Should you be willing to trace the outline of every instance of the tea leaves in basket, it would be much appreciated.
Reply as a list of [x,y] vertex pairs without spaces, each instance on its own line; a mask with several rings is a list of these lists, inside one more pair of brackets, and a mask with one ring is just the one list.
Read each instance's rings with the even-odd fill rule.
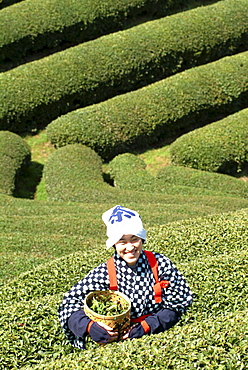
[[128,309],[128,303],[124,301],[122,303],[121,300],[116,300],[115,302],[109,299],[109,296],[106,296],[102,294],[100,294],[97,296],[92,298],[92,300],[89,306],[94,312],[101,315],[110,316],[119,315],[124,312]]

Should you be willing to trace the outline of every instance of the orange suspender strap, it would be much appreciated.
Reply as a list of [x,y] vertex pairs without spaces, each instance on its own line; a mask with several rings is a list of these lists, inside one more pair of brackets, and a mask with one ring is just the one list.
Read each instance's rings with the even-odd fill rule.
[[114,262],[114,258],[112,256],[107,262],[107,266],[108,272],[110,283],[110,290],[118,290],[117,278],[116,274],[116,270]]
[[144,251],[145,253],[151,268],[155,279],[156,283],[158,282],[158,264],[156,258],[153,253],[154,252],[152,252],[145,250]]
[[140,323],[141,324],[143,328],[145,333],[149,333],[151,329],[150,328],[149,324],[145,321],[145,318],[149,317],[150,315],[151,317],[151,313],[149,314],[140,316],[136,318],[131,318],[131,325],[138,323]]
[[[170,284],[169,282],[165,280],[159,281],[158,278],[158,264],[155,256],[152,252],[144,250],[145,253],[149,263],[154,276],[155,282],[153,289],[154,289],[154,294],[155,302],[158,303],[162,302],[162,288],[167,288]],[[111,257],[107,262],[107,267],[109,276],[110,284],[110,290],[118,290],[116,271],[113,257]]]
[[159,281],[158,276],[158,264],[155,256],[152,252],[144,250],[145,253],[151,268],[155,279],[155,283],[153,287],[154,291],[154,298],[156,303],[158,303],[162,302],[162,288],[166,288],[170,285],[169,281],[165,280]]

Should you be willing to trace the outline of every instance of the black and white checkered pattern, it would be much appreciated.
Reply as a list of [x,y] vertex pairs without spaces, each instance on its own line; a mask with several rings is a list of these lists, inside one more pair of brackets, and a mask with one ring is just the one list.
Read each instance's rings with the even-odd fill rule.
[[[125,261],[116,253],[114,255],[118,284],[118,290],[127,295],[130,299],[132,304],[131,309],[131,318],[134,318],[151,313],[155,313],[162,308],[167,308],[181,313],[185,313],[187,308],[192,302],[192,294],[184,278],[168,258],[162,254],[154,253],[158,263],[158,272],[159,280],[166,280],[170,281],[170,287],[163,289],[162,303],[155,303],[153,287],[155,283],[154,277],[149,265],[149,263],[144,252],[142,251],[135,270],[129,267]],[[59,309],[59,319],[66,336],[72,345],[81,349],[85,348],[84,340],[75,336],[69,329],[67,323],[68,319],[72,313],[83,308],[83,301],[85,297],[89,292],[97,290],[109,290],[109,279],[106,262],[101,264],[90,272],[87,276],[72,287],[70,291],[66,294],[62,303]]]

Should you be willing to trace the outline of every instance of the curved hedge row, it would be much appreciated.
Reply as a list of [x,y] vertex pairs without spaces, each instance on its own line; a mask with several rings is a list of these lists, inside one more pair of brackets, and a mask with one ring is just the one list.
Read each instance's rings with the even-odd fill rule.
[[0,131],[0,192],[9,195],[13,195],[15,188],[16,181],[21,170],[24,166],[28,165],[31,159],[31,152],[30,148],[26,142],[22,138],[15,134],[11,132],[5,131]]
[[146,170],[144,161],[133,154],[129,153],[117,155],[109,164],[109,170],[111,178],[114,180],[114,185],[118,188],[123,189],[134,190],[142,192],[153,192],[165,194],[198,195],[222,195],[248,198],[248,184],[242,181],[232,177],[220,174],[212,173],[176,166],[166,166],[158,173],[156,177],[151,176]]
[[148,171],[146,171],[145,164],[143,160],[131,153],[117,155],[109,164],[109,173],[114,182],[115,187],[118,189],[133,191],[137,191],[145,193],[158,193],[166,195],[176,195],[176,194],[193,196],[200,195],[200,196],[207,195],[217,196],[224,195],[217,189],[208,190],[207,188],[197,188],[190,186],[168,184],[164,181],[152,176]]
[[120,1],[108,0],[101,2],[97,0],[77,0],[73,1],[67,0],[26,0],[13,7],[9,7],[0,12],[0,22],[1,26],[0,37],[0,64],[7,60],[19,61],[27,54],[35,52],[44,48],[54,48],[64,43],[77,44],[96,38],[107,33],[122,29],[127,19],[136,18],[145,13],[151,15],[157,13],[164,15],[170,6],[178,4],[178,0],[170,0],[166,1],[160,0],[124,0]]
[[102,187],[104,186],[104,182],[102,174],[102,160],[93,150],[80,144],[74,144],[58,149],[50,155],[44,166],[43,174],[45,182],[45,186],[48,197],[51,200],[63,199],[65,197],[73,201],[81,201],[82,192],[87,188]]
[[79,142],[92,148],[103,158],[108,160],[120,153],[143,149],[150,145],[172,136],[181,131],[201,126],[237,110],[247,106],[248,96],[248,51],[188,70],[133,92],[116,97],[104,102],[75,111],[60,117],[48,125],[47,130],[48,139],[54,144],[59,147],[75,142]]
[[184,135],[179,138],[170,146],[171,160],[175,164],[207,171],[218,172],[233,175],[239,172],[247,166],[248,160],[248,144],[247,140],[248,134],[248,109],[244,109],[219,121],[193,131]]
[[[1,253],[0,264],[0,286],[21,273],[49,260],[80,250],[86,253],[87,267],[92,267],[93,256],[88,260],[88,253],[93,244],[104,247],[105,235],[106,231],[101,220],[101,214],[115,204],[123,204],[139,211],[143,218],[145,229],[152,225],[164,225],[171,221],[175,221],[242,209],[248,208],[248,199],[222,196],[170,195],[142,192],[131,190],[118,190],[109,186],[108,190],[98,191],[97,197],[94,189],[87,189],[81,192],[86,200],[83,204],[78,202],[71,203],[53,202],[41,202],[15,198],[0,194],[0,208],[1,220],[0,245],[5,246]],[[33,284],[40,290],[38,271],[34,276]],[[15,292],[16,297],[25,296],[24,291]],[[33,285],[29,290],[30,294],[36,289]],[[32,232],[39,229],[39,233]],[[27,280],[25,277],[25,285]]]
[[211,61],[224,55],[231,54],[247,48],[248,38],[248,4],[246,0],[226,0],[210,6],[201,7],[137,26],[130,29],[99,38],[50,56],[19,67],[0,75],[0,129],[6,129],[17,132],[30,130],[35,127],[43,127],[53,119],[74,109],[101,101],[121,93],[135,89],[190,67]]
[[155,191],[156,186],[155,182],[155,178],[149,174],[146,170],[146,165],[144,161],[140,158],[133,154],[129,153],[125,153],[116,156],[109,164],[109,172],[110,176],[113,180],[115,187],[121,189],[137,190],[141,192],[146,191]]
[[222,174],[218,173],[214,173],[181,166],[174,165],[170,165],[162,168],[157,174],[157,178],[165,183],[165,184],[174,186],[176,185],[193,187],[195,189],[202,188],[214,191],[218,191],[223,194],[244,197],[248,197],[248,184],[236,178]]
[[168,183],[162,178],[155,178],[149,174],[146,170],[144,161],[138,157],[130,153],[123,154],[116,157],[108,164],[110,178],[114,181],[115,188],[104,182],[101,158],[91,149],[80,144],[71,144],[56,150],[48,159],[44,166],[43,177],[48,199],[57,201],[92,202],[96,197],[99,203],[105,199],[111,201],[116,198],[126,198],[130,192],[140,193],[139,198],[145,193],[147,198],[151,192],[154,196],[164,195],[167,196],[176,194],[194,196],[198,195],[222,196],[247,198],[248,184],[237,179],[230,178],[230,184],[221,179],[224,175],[216,175],[220,181],[214,186],[207,186],[206,181],[204,186],[195,187],[193,184],[172,184]]

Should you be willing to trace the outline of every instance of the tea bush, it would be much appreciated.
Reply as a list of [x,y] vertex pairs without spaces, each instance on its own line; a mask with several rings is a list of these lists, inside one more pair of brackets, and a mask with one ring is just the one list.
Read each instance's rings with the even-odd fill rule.
[[169,186],[173,186],[177,185],[194,187],[195,189],[202,188],[215,191],[220,191],[223,195],[225,194],[231,196],[231,195],[244,197],[248,197],[248,184],[245,182],[231,176],[226,175],[218,173],[214,173],[181,166],[174,165],[170,165],[162,168],[157,174],[157,178],[162,181]]
[[[228,274],[231,264],[235,263],[231,257],[229,262],[227,258],[229,254],[235,256],[235,252],[240,255],[247,250],[246,246],[248,242],[247,222],[248,210],[246,210],[196,218],[191,220],[183,220],[176,222],[172,222],[165,225],[149,227],[146,249],[162,253],[166,255],[189,276],[194,280],[193,274],[196,270],[195,264],[204,264],[199,260],[204,259],[206,265],[210,265],[214,258],[225,261],[226,266],[229,266],[227,272],[223,271],[222,274]],[[104,233],[102,229],[102,241],[93,241],[86,243],[81,239],[79,244],[81,251],[72,254],[41,265],[32,270],[25,272],[6,284],[3,283],[0,289],[2,300],[0,304],[1,310],[5,306],[23,301],[27,301],[33,298],[44,297],[45,295],[56,294],[67,290],[91,269],[109,258],[113,252],[105,249],[104,240]],[[194,284],[203,284],[202,277],[198,282],[195,280]],[[204,275],[204,266],[197,272]],[[94,250],[89,248],[90,245],[94,245]],[[243,282],[236,279],[238,284]],[[244,267],[242,272],[245,273]],[[210,262],[206,262],[208,258]]]
[[[124,345],[127,356],[132,356],[131,345],[136,354],[133,366],[137,366],[144,353],[142,349],[145,344],[151,356],[164,361],[164,352],[159,344],[161,340],[170,343],[171,352],[165,351],[168,361],[181,361],[187,355],[189,368],[194,363],[205,361],[213,364],[217,361],[229,361],[234,366],[243,361],[247,347],[245,340],[245,317],[247,289],[247,221],[247,211],[215,216],[170,224],[161,228],[153,228],[154,235],[152,240],[159,251],[168,255],[184,274],[193,290],[195,297],[194,304],[181,323],[171,330],[157,336],[145,337],[135,341],[114,344],[104,347],[113,362],[113,356],[120,356]],[[84,356],[84,365],[88,366],[87,359],[94,355],[99,366],[103,366],[105,358],[101,356],[101,347],[92,347],[82,353],[66,344],[57,319],[56,309],[62,298],[62,292],[68,290],[68,285],[76,283],[87,271],[90,258],[94,258],[93,265],[102,262],[107,256],[105,251],[101,256],[94,252],[103,249],[95,247],[93,254],[90,249],[82,255],[78,254],[67,257],[42,266],[32,273],[27,273],[2,288],[3,300],[1,323],[1,344],[0,348],[1,368],[5,369],[34,364],[42,365],[42,360],[47,362],[72,353],[74,358]],[[161,240],[161,229],[169,234],[170,230],[174,230],[171,240],[172,245]],[[205,348],[208,342],[208,351],[197,359],[197,348]],[[199,245],[193,244],[183,229],[189,231]],[[173,256],[174,244],[177,244],[177,254]],[[203,241],[203,234],[209,235],[208,241]],[[225,350],[219,346],[225,342]],[[148,242],[149,250],[153,245]],[[23,295],[20,302],[21,290]],[[236,325],[242,321],[243,325]],[[180,348],[179,352],[174,348]],[[185,254],[189,257],[184,259]]]
[[[248,5],[246,0],[241,0],[237,3],[233,0],[225,0],[210,6],[201,7],[140,25],[127,30],[111,34],[88,42],[18,67],[0,75],[0,128],[16,132],[26,131],[45,126],[54,119],[74,109],[102,101],[122,93],[133,90],[183,70],[202,64],[247,48]],[[106,112],[105,119],[110,118],[109,126],[110,136],[105,142],[111,140],[111,134],[115,133],[120,134],[120,122],[113,127],[111,119],[127,118],[137,110],[141,115],[144,102],[139,103],[137,109],[131,108],[126,101],[124,110],[118,101],[114,101],[116,112]],[[100,135],[95,126],[95,116],[87,118],[87,124],[91,133],[84,135],[89,137],[88,141],[92,141],[92,134],[98,140]],[[219,105],[227,104],[224,91],[220,92],[221,82],[215,86],[214,92],[207,91],[211,96],[216,95]],[[244,66],[237,77],[231,73],[228,80],[237,80],[237,86],[242,90],[242,76],[246,76],[246,64],[244,55]],[[167,92],[174,95],[173,103],[179,111],[183,105],[181,91]],[[156,119],[152,126],[144,132],[143,124],[137,122],[137,127],[142,126],[143,138],[145,142],[146,134],[150,135],[153,126],[157,124]],[[144,112],[144,120],[151,121],[155,110],[150,106],[151,116]],[[200,90],[194,93],[196,101],[202,92],[201,87],[206,83],[198,81]],[[159,100],[160,106],[168,105],[162,92],[163,97]],[[73,141],[77,131],[72,128],[69,134]],[[146,102],[151,104],[155,97],[150,96]],[[100,132],[106,128],[104,119],[103,121]],[[132,138],[136,131],[126,140],[134,142]],[[128,120],[126,126],[131,129],[132,124]],[[189,100],[194,99],[184,92],[188,96]],[[123,146],[122,141],[117,145]],[[103,144],[101,139],[99,146]],[[128,134],[124,131],[123,136]]]
[[223,369],[245,369],[247,360],[247,343],[245,334],[248,328],[247,311],[241,311],[234,314],[232,313],[220,317],[215,321],[209,319],[194,323],[194,325],[186,325],[182,328],[177,326],[165,334],[161,334],[154,336],[150,336],[132,341],[121,342],[110,346],[99,347],[90,351],[73,353],[56,360],[46,361],[41,361],[38,366],[32,366],[25,367],[25,370],[35,369],[58,370],[83,369],[92,370],[97,369],[101,370],[108,369],[112,369],[117,370],[121,368],[126,370],[141,369],[148,368],[152,370],[175,369],[200,369],[204,368]]
[[233,213],[226,213],[206,216],[203,220],[199,218],[192,219],[175,222],[157,227],[153,227],[149,228],[148,242],[151,250],[164,252],[165,254],[169,253],[172,259],[176,261],[178,260],[186,262],[194,260],[194,256],[217,256],[221,254],[227,254],[232,251],[245,249],[248,234],[246,230],[247,216],[247,209]]
[[167,185],[166,182],[160,180],[154,177],[147,172],[144,161],[140,158],[130,153],[126,153],[116,156],[109,164],[109,171],[110,175],[114,182],[114,184],[117,189],[128,190],[132,190],[147,193],[159,193],[167,195],[171,194],[192,195],[222,195],[217,189],[209,191],[208,189],[196,189],[193,187],[187,186],[173,185],[171,184]]
[[[105,199],[112,199],[121,194],[118,189],[131,191],[162,194],[187,194],[196,195],[196,188],[171,186],[168,187],[151,176],[145,169],[145,164],[143,160],[129,153],[118,156],[109,164],[110,170],[110,174],[113,178],[115,183],[115,188],[104,182],[102,171],[102,162],[100,157],[91,149],[85,146],[78,144],[71,144],[56,150],[49,158],[45,164],[43,174],[48,199],[52,200],[80,202],[90,201],[91,203],[97,197],[99,202]],[[223,195],[220,191],[214,190],[199,189],[199,195]],[[241,196],[237,192],[236,196]]]
[[21,170],[28,165],[31,159],[31,153],[30,148],[26,142],[22,138],[15,134],[11,132],[5,131],[0,131],[0,193],[8,194],[9,195],[13,195],[15,189],[15,185]]
[[122,189],[134,190],[142,192],[155,192],[164,194],[205,195],[223,195],[239,197],[248,197],[248,186],[245,182],[229,176],[186,168],[178,166],[166,166],[158,173],[156,177],[151,176],[146,170],[144,161],[140,158],[130,153],[117,155],[109,164],[109,172],[114,181],[114,184],[117,188]]
[[135,18],[136,22],[142,14],[147,13],[150,17],[154,14],[165,15],[167,10],[173,5],[177,4],[179,0],[170,0],[165,2],[160,0],[135,0],[118,2],[111,0],[105,0],[103,4],[95,0],[82,1],[54,0],[45,1],[37,0],[28,0],[20,2],[17,6],[5,8],[0,14],[0,22],[1,26],[0,39],[0,62],[22,60],[27,54],[34,53],[45,48],[47,49],[54,48],[67,43],[75,45],[98,37],[104,34],[116,31],[123,28],[128,20]]
[[[1,360],[0,369],[16,368],[32,364],[39,364],[42,359],[47,361],[66,354],[74,353],[74,358],[80,355],[78,351],[70,347],[64,338],[57,319],[56,309],[62,298],[60,295],[46,296],[46,297],[12,305],[9,309],[5,307],[5,314],[0,318],[1,324]],[[159,344],[160,339],[169,341],[172,347],[171,339],[173,334],[177,346],[181,348],[180,353],[189,356],[191,362],[194,352],[193,347],[189,346],[193,332],[194,341],[205,342],[205,337],[213,339],[209,343],[209,350],[208,357],[204,352],[205,361],[211,361],[210,347],[215,347],[217,338],[222,342],[225,337],[228,344],[234,336],[236,344],[232,351],[233,360],[237,360],[240,350],[243,356],[247,348],[246,346],[243,354],[242,349],[245,344],[245,334],[246,322],[244,309],[243,318],[238,313],[240,305],[243,301],[240,292],[237,293],[235,302],[235,290],[230,288],[231,293],[230,302],[227,295],[221,293],[230,286],[230,282],[225,282],[216,287],[215,292],[212,288],[212,279],[207,279],[208,289],[206,289],[213,302],[218,301],[219,297],[223,300],[224,309],[222,313],[221,304],[211,307],[202,302],[198,307],[198,315],[192,315],[191,320],[161,335],[143,338],[131,342],[109,345],[105,347],[112,361],[114,354],[118,353],[117,357],[121,354],[120,347],[127,346],[127,356],[131,356],[133,350],[137,354],[132,364],[136,366],[143,351],[139,346],[146,343],[147,349],[154,358],[159,351],[163,353]],[[86,359],[93,353],[101,364],[106,360],[101,355],[100,347],[89,349],[81,355]],[[180,356],[166,352],[166,356],[170,362],[172,358],[179,360]],[[210,267],[217,270],[214,277],[219,278],[218,262]],[[232,320],[227,323],[229,317],[236,317],[235,324],[240,323],[236,329]],[[215,360],[221,360],[221,356],[219,352]],[[200,314],[202,307],[205,312],[205,316]],[[132,344],[132,351],[128,344]],[[207,269],[204,274],[208,275]],[[180,341],[180,337],[185,339]],[[227,348],[230,350],[231,344]],[[200,330],[202,326],[204,330]]]
[[219,172],[231,175],[235,175],[247,166],[248,158],[248,147],[246,138],[248,134],[248,109],[244,109],[219,121],[193,131],[186,134],[177,139],[170,147],[171,157],[172,163],[207,171]]
[[234,211],[248,207],[248,199],[238,197],[193,195],[150,193],[138,191],[119,189],[109,186],[107,190],[85,189],[84,194],[85,202],[34,201],[23,199],[18,199],[0,194],[0,222],[1,226],[0,237],[1,252],[0,265],[0,284],[5,282],[25,271],[30,269],[47,261],[82,249],[85,244],[90,250],[93,245],[104,245],[106,236],[104,226],[101,220],[102,213],[116,204],[120,204],[138,210],[142,216],[145,227],[149,227],[153,225],[162,225],[172,221],[176,221],[230,211]]
[[149,174],[146,170],[146,165],[144,161],[140,158],[133,154],[129,153],[125,153],[116,156],[109,164],[109,173],[114,182],[114,186],[117,188],[150,192],[152,191],[155,192],[156,190],[155,178]]
[[[77,143],[57,150],[46,168],[48,175],[47,180],[55,190],[55,197],[68,203],[27,201],[0,194],[0,242],[2,246],[0,264],[0,305],[2,313],[0,319],[0,369],[9,369],[140,369],[146,368],[155,369],[245,369],[248,361],[247,330],[247,262],[247,209],[230,214],[225,211],[248,207],[248,202],[239,184],[225,185],[223,176],[218,176],[221,192],[232,196],[217,196],[209,177],[209,189],[205,179],[200,179],[198,191],[190,185],[165,185],[162,172],[152,184],[153,177],[147,173],[143,162],[132,155],[117,156],[110,165],[117,186],[113,188],[102,180],[102,159],[90,149]],[[102,212],[118,203],[139,210],[148,231],[147,249],[167,254],[186,277],[194,293],[194,303],[182,322],[167,332],[131,341],[115,343],[102,347],[89,342],[87,351],[74,350],[65,340],[57,319],[57,309],[64,293],[93,267],[108,258],[110,251],[105,250],[105,230],[101,221]],[[54,109],[54,115],[81,105],[79,90],[88,96],[91,105],[96,90],[88,92],[97,85],[99,76],[89,73],[101,62],[99,69],[103,74],[112,69],[113,56],[110,52],[114,48],[118,57],[117,46],[127,36],[124,32],[103,39],[112,59],[110,65],[101,59],[101,48],[95,59],[90,57],[89,69],[82,62],[82,53],[87,54],[86,44],[65,60],[64,52],[16,70],[12,74],[2,74],[3,81],[9,75],[9,85],[4,83],[1,102],[5,104],[11,98],[10,114],[4,122],[17,127],[34,127],[38,122],[47,123],[58,100],[61,106]],[[169,133],[191,128],[199,120],[201,125],[212,122],[216,116],[232,112],[247,104],[247,52],[217,65],[211,64],[209,69],[195,69],[193,78],[190,71],[171,79],[166,88],[166,99],[156,90],[170,116],[163,122],[174,124]],[[242,28],[241,20],[246,16],[243,0],[237,4],[228,0],[194,12],[184,12],[190,29],[197,13],[198,30],[191,40],[179,15],[166,20],[172,42],[182,47],[176,38],[181,30],[186,34],[179,38],[186,46],[185,55],[171,52],[170,57],[175,57],[174,73],[187,67],[186,56],[190,54],[189,63],[205,63],[214,50],[214,58],[223,56],[222,52],[233,53],[246,45],[246,27]],[[131,116],[140,113],[144,120],[136,120],[137,127],[148,118],[151,137],[156,129],[156,105],[147,116],[146,106],[155,101],[155,95],[146,95],[140,106],[135,99],[130,111],[122,110],[123,106],[117,100],[120,110],[113,111],[110,100],[103,115],[100,104],[95,107],[108,121],[102,121],[99,126],[94,126],[97,115],[88,116],[88,125],[99,138],[105,124],[129,145],[138,134],[126,125],[127,131],[121,129],[120,122],[129,122]],[[123,87],[118,85],[122,77],[129,89],[133,89],[139,78],[142,84],[161,77],[150,69],[151,57],[147,58],[147,64],[135,81],[137,73],[130,72],[130,80],[119,71],[120,79],[116,82],[108,76],[113,91],[119,93]],[[213,31],[212,40],[220,37],[220,42],[209,45],[199,30],[199,23],[204,32],[205,21],[199,17],[207,8],[209,13],[207,37]],[[85,83],[78,78],[81,64],[89,78],[85,86],[74,88]],[[146,24],[146,32],[140,42],[150,51],[144,41],[152,35],[150,24]],[[232,23],[233,32],[240,32],[235,41],[226,34]],[[108,94],[105,90],[105,81],[99,79],[99,87],[106,95],[97,98],[104,100]],[[37,68],[32,80],[27,72],[29,68]],[[74,70],[75,81],[69,73],[74,62],[78,63]],[[165,66],[154,52],[158,68]],[[229,13],[229,26],[221,19]],[[64,191],[56,184],[64,181],[66,185]],[[48,76],[45,69],[50,67],[54,75]],[[115,113],[112,126],[108,115]],[[216,214],[208,217],[194,218],[210,213]],[[37,100],[37,90],[41,94],[43,89],[44,95]],[[101,44],[88,42],[88,48]],[[230,42],[223,42],[223,31]],[[113,140],[110,134],[103,143]],[[60,79],[62,84],[56,89],[56,82]],[[147,133],[143,125],[144,144]],[[49,262],[31,269],[45,260]],[[72,124],[71,137],[76,133]],[[204,94],[209,95],[210,100],[204,100]],[[154,138],[160,138],[159,128]],[[196,46],[203,40],[202,49]],[[29,266],[31,270],[20,274]],[[49,90],[48,80],[54,91]],[[63,62],[69,66],[63,70]],[[169,100],[169,94],[176,99]],[[215,27],[217,17],[219,27]],[[63,73],[68,73],[64,81]]]
[[[153,177],[146,171],[144,161],[140,158],[130,153],[119,155],[108,164],[110,177],[114,180],[115,188],[104,182],[101,165],[101,158],[91,149],[85,146],[78,144],[72,144],[65,147],[60,148],[51,155],[45,165],[43,175],[48,198],[51,200],[84,202],[86,201],[93,202],[96,197],[99,202],[107,199],[112,201],[116,196],[120,197],[123,191],[132,191],[149,194],[147,193],[170,195],[189,195],[193,196],[200,195],[222,196],[247,197],[247,185],[243,182],[237,179],[230,178],[230,185],[225,187],[226,181],[220,189],[217,185],[209,187],[205,186],[197,187],[193,185],[178,185],[168,184],[162,179]],[[221,178],[222,175],[216,175]]]
[[[171,221],[243,208],[248,206],[248,201],[243,198],[219,196],[198,196],[192,187],[181,187],[186,195],[182,194],[177,186],[172,187],[172,191],[167,194],[159,192],[151,182],[150,187],[150,193],[143,191],[141,186],[138,190],[114,188],[108,185],[98,188],[82,188],[80,194],[86,203],[67,204],[52,202],[35,202],[5,197],[0,198],[1,215],[0,219],[1,225],[0,244],[5,246],[1,254],[0,267],[0,277],[3,281],[47,260],[81,249],[86,240],[92,243],[102,243],[105,238],[104,228],[101,222],[101,215],[105,209],[117,204],[126,204],[141,211],[146,225],[167,223]],[[59,196],[68,201],[71,193],[68,191]],[[139,177],[132,176],[131,180],[135,183],[139,181]],[[63,182],[63,177],[57,176],[58,183]],[[54,166],[54,175],[59,174]],[[177,195],[170,193],[175,192],[177,188]],[[189,195],[189,188],[193,194]],[[39,229],[39,233],[32,232]],[[152,212],[149,210],[152,203]],[[124,174],[128,182],[128,176]],[[71,162],[68,167],[72,167]]]
[[48,197],[51,200],[61,200],[65,199],[72,201],[82,201],[85,188],[104,188],[104,182],[102,174],[102,159],[93,150],[80,144],[76,144],[72,145],[69,145],[56,151],[50,155],[44,167],[44,171],[43,173],[45,182],[45,186]]
[[133,92],[118,96],[101,103],[80,109],[60,117],[48,125],[47,130],[48,139],[58,147],[77,142],[90,146],[103,158],[107,160],[112,159],[115,155],[125,152],[139,151],[166,138],[171,137],[180,132],[189,130],[195,127],[204,125],[215,120],[221,115],[225,116],[246,106],[248,93],[248,51],[185,71]]

